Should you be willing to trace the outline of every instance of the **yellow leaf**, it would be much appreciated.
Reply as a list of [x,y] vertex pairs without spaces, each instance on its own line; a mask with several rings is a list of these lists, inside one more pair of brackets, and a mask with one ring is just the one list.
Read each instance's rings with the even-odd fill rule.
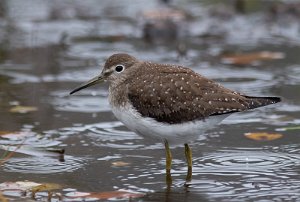
[[61,188],[61,185],[53,183],[44,183],[46,184],[41,184],[37,186],[31,188],[30,190],[33,192],[48,191],[59,189]]
[[37,107],[31,106],[15,106],[13,107],[9,110],[9,111],[13,113],[26,113],[36,111],[38,110]]
[[130,163],[121,161],[116,161],[111,163],[113,164],[111,165],[119,167],[124,166],[130,165]]
[[250,139],[258,141],[269,141],[278,139],[282,137],[284,135],[277,133],[270,133],[262,132],[260,133],[246,133],[245,136]]

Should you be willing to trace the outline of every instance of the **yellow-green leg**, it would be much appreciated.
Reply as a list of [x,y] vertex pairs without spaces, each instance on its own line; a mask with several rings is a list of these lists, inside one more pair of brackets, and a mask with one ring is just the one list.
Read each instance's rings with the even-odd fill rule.
[[188,143],[184,144],[185,148],[185,155],[188,166],[188,170],[186,178],[186,181],[191,181],[192,175],[192,152],[188,144],[186,144]]
[[172,183],[171,172],[170,173],[171,169],[172,161],[172,156],[171,151],[169,147],[169,144],[167,140],[165,140],[165,144],[166,158],[166,182],[169,187]]

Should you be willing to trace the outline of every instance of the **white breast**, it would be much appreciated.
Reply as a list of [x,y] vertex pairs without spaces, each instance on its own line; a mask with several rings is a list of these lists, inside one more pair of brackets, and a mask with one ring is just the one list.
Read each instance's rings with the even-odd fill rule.
[[205,131],[212,128],[219,123],[229,115],[216,116],[210,117],[204,120],[191,121],[189,122],[178,124],[170,124],[158,122],[154,119],[150,118],[141,117],[137,112],[131,105],[127,104],[125,107],[117,108],[112,106],[112,110],[117,119],[124,123],[124,125],[133,131],[143,136],[146,136],[162,140],[166,139],[171,145],[175,145],[187,143],[194,140],[198,139],[199,135],[200,135]]

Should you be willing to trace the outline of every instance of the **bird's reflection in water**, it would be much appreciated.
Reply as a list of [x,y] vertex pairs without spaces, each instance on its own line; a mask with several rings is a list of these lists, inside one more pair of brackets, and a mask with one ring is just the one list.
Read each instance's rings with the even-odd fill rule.
[[[166,175],[166,187],[164,190],[155,192],[153,193],[149,193],[142,198],[139,198],[139,200],[145,202],[156,201],[173,202],[194,201],[199,201],[203,202],[204,201],[208,201],[203,194],[199,194],[199,192],[194,191],[190,190],[190,184],[187,180],[183,186],[175,187],[177,186],[172,186],[172,178],[170,174],[170,173]],[[191,172],[190,174],[188,171],[187,176],[191,176]]]

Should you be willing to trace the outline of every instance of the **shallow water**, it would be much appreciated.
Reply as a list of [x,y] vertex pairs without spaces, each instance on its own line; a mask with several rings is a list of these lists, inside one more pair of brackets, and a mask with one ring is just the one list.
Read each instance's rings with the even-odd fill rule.
[[[135,200],[140,201],[297,201],[300,193],[299,159],[300,141],[298,137],[299,129],[285,129],[300,125],[300,70],[299,23],[293,23],[297,16],[285,15],[279,20],[271,19],[267,12],[261,11],[272,3],[249,3],[250,11],[245,15],[230,13],[231,7],[227,9],[229,13],[220,13],[225,6],[217,3],[211,4],[206,1],[174,1],[172,4],[189,11],[193,19],[183,23],[184,30],[178,41],[183,41],[187,47],[187,57],[179,57],[175,43],[163,43],[159,40],[153,44],[142,40],[142,28],[146,20],[141,17],[143,11],[162,8],[162,4],[154,1],[112,1],[108,0],[70,1],[60,1],[12,0],[7,2],[6,15],[0,18],[0,37],[1,41],[0,60],[0,131],[10,131],[16,135],[0,136],[0,154],[6,150],[12,151],[23,144],[11,158],[0,167],[0,182],[27,180],[42,183],[57,183],[68,189],[83,192],[102,192],[118,190],[125,190],[147,194]],[[184,157],[184,147],[172,148],[174,160],[172,169],[173,185],[168,188],[165,182],[165,157],[162,143],[141,137],[127,129],[112,115],[107,99],[107,84],[87,89],[73,96],[69,96],[69,92],[82,82],[86,81],[100,72],[102,64],[108,56],[116,52],[127,52],[134,55],[138,58],[158,62],[184,64],[193,68],[193,70],[217,81],[229,88],[252,95],[261,96],[282,96],[283,102],[271,106],[233,115],[226,119],[217,127],[200,135],[198,140],[190,144],[193,151],[193,177],[188,186],[184,186],[187,169]],[[220,57],[223,52],[256,52],[258,51],[274,51],[283,53],[286,57],[279,60],[263,61],[255,65],[236,66],[222,63]],[[283,137],[270,141],[258,141],[247,138],[245,134],[251,132],[281,133]],[[9,110],[18,105],[23,106],[35,106],[37,110],[25,113],[14,113]],[[65,155],[61,156],[49,151],[51,149],[65,149]],[[282,22],[286,18],[291,19],[287,24]],[[18,195],[11,198],[22,200]]]

